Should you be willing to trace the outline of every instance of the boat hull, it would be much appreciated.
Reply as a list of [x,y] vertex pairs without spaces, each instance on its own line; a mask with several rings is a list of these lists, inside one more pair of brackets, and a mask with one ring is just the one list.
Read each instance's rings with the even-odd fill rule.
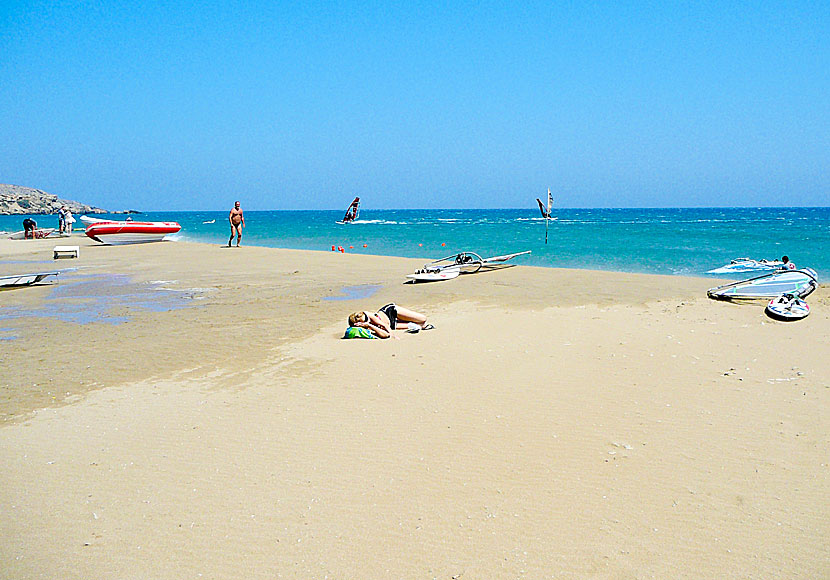
[[88,225],[85,232],[88,237],[102,243],[110,245],[120,245],[144,243],[162,241],[165,236],[176,233],[182,228],[177,222],[111,222],[93,222]]

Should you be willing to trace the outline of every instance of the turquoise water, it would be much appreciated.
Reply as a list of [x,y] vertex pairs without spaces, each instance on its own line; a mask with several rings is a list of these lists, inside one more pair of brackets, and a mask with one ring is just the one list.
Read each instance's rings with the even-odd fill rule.
[[[246,211],[243,245],[331,251],[331,246],[343,246],[346,252],[434,259],[469,250],[487,256],[531,250],[533,254],[515,259],[517,264],[630,272],[696,276],[739,257],[774,259],[786,254],[799,266],[813,267],[824,281],[830,276],[830,208],[681,208],[677,209],[559,209],[554,212],[557,219],[548,223],[548,241],[545,245],[545,222],[534,209],[466,210],[362,210],[359,222],[343,225],[335,223],[342,217],[343,211]],[[229,233],[228,211],[212,212],[148,212],[133,219],[178,221],[183,230],[173,238],[226,245]],[[0,216],[0,231],[19,231],[24,216]],[[57,227],[57,216],[33,216],[41,227]]]

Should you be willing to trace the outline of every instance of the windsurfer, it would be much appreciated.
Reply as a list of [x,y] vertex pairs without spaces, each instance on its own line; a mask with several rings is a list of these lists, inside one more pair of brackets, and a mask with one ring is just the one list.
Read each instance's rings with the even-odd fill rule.
[[231,233],[228,245],[229,248],[236,234],[237,239],[236,246],[239,247],[242,234],[242,229],[245,225],[243,212],[240,206],[240,202],[236,201],[233,208],[230,210],[229,219],[231,229]]

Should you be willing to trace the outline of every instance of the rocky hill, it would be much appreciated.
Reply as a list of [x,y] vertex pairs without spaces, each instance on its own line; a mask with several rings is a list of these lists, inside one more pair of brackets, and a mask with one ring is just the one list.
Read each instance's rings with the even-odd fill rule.
[[92,213],[109,213],[107,210],[69,200],[65,200],[40,190],[14,185],[0,184],[0,215],[35,214],[56,214],[62,205],[66,205],[73,214]]

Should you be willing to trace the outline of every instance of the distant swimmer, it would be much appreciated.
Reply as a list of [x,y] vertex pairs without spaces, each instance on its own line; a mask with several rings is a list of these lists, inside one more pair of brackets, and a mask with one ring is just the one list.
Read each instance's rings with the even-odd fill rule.
[[238,248],[241,241],[242,230],[245,225],[243,212],[240,207],[240,202],[236,201],[233,208],[230,212],[229,219],[231,230],[230,238],[228,243],[228,247],[231,247],[231,243],[236,235],[237,239],[236,245]]

